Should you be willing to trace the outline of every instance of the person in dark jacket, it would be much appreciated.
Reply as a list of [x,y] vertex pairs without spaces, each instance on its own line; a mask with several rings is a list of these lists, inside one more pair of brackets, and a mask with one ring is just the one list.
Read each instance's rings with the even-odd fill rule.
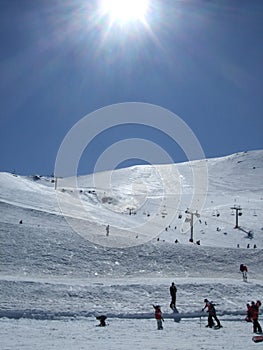
[[106,236],[109,236],[110,227],[108,224],[106,227]]
[[174,283],[173,281],[170,287],[170,291],[171,299],[170,308],[173,310],[175,310],[176,306],[176,297],[177,289]]
[[218,324],[214,327],[219,328],[221,328],[222,327],[220,322],[218,318],[217,317],[215,308],[214,304],[207,299],[204,299],[205,305],[203,309],[201,310],[204,311],[207,307],[208,317],[208,323],[206,327],[212,328],[214,324],[213,318],[216,322]]
[[99,325],[97,326],[104,327],[106,326],[106,322],[105,322],[107,318],[105,315],[99,315],[101,316],[97,316],[96,319],[100,321]]
[[244,283],[245,282],[247,282],[247,277],[248,269],[246,265],[242,264],[240,266],[240,270],[242,273]]

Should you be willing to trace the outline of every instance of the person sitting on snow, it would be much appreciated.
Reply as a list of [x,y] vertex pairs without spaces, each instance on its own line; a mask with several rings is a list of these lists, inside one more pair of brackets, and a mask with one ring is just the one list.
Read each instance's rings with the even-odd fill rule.
[[100,321],[99,325],[96,325],[100,327],[104,327],[106,326],[106,322],[105,322],[107,318],[105,315],[99,315],[101,316],[97,316],[96,319]]
[[252,316],[253,312],[252,305],[251,306],[248,302],[247,304],[247,314],[245,320],[248,322],[252,322]]

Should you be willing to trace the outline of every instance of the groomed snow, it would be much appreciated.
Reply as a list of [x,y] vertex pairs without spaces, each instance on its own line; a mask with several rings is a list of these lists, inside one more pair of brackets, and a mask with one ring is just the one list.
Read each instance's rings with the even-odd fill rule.
[[70,319],[50,321],[46,320],[42,321],[38,321],[27,319],[14,320],[0,319],[1,335],[1,348],[5,350],[30,349],[35,349],[44,350],[49,349],[56,350],[60,348],[70,350],[83,349],[87,350],[94,349],[121,350],[155,350],[159,349],[172,350],[189,350],[193,349],[204,350],[224,350],[236,349],[240,350],[255,349],[261,349],[262,343],[257,344],[252,342],[251,324],[247,324],[239,320],[223,320],[224,328],[217,330],[213,330],[205,328],[205,320],[184,320],[177,324],[171,320],[166,320],[162,331],[156,330],[155,320],[135,319],[121,320],[123,319],[108,319],[108,326],[104,328],[95,326],[96,322],[91,318],[81,318],[79,319]]
[[[188,243],[190,232],[186,211],[193,186],[190,167],[200,167],[199,162],[159,166],[160,173],[147,165],[119,170],[112,174],[112,188],[94,187],[92,176],[78,178],[78,193],[68,185],[72,182],[61,178],[55,192],[53,179],[42,177],[38,180],[6,173],[0,173],[0,253],[0,327],[1,349],[104,349],[116,350],[157,349],[174,350],[197,349],[258,349],[263,346],[252,342],[252,324],[244,321],[247,302],[263,298],[263,210],[263,151],[254,151],[206,161],[208,172],[208,190],[205,202],[194,225],[194,243]],[[223,328],[218,331],[205,328],[207,315],[201,312],[204,297],[217,302],[217,309]],[[180,322],[174,322],[169,306],[170,300],[169,287],[173,280],[178,287],[177,306],[182,318]],[[167,204],[179,194],[171,191],[168,199],[163,196],[159,173],[170,189],[180,184],[181,197],[176,208]],[[164,330],[157,332],[152,303],[160,304],[164,313]],[[241,206],[243,215],[239,217],[240,230],[235,228],[235,216],[230,208],[236,205]],[[102,313],[108,316],[108,324],[106,328],[97,327],[95,316]],[[239,269],[240,262],[246,264],[249,270],[247,283],[243,282]],[[87,232],[87,238],[100,241],[103,245],[94,244],[83,237],[82,232]],[[106,236],[105,226],[110,222],[110,237]],[[61,204],[66,209],[67,219],[61,211]],[[137,214],[128,215],[131,207]],[[123,242],[124,247],[118,247],[118,240]],[[80,228],[80,235],[73,228]],[[148,239],[146,244],[137,243]],[[197,239],[201,241],[201,245],[196,244]],[[254,233],[249,238],[248,231]]]

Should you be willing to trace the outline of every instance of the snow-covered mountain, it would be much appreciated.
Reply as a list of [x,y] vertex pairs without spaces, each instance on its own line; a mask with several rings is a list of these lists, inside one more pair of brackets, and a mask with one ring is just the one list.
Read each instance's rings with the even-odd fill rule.
[[[237,153],[227,157],[171,165],[139,166],[87,176],[82,176],[76,179],[57,179],[56,190],[54,179],[36,176],[25,177],[4,173],[0,174],[1,203],[2,209],[6,214],[1,216],[4,223],[15,224],[22,218],[25,225],[34,223],[43,226],[41,217],[49,215],[57,220],[64,216],[75,231],[95,243],[107,246],[120,247],[137,245],[158,237],[173,243],[176,239],[181,243],[187,243],[190,237],[190,215],[185,211],[194,212],[194,241],[200,240],[202,245],[232,247],[249,245],[263,247],[262,217],[263,195],[263,151]],[[202,167],[201,176],[208,177],[201,183],[194,183],[195,170]],[[105,227],[109,223],[111,234],[105,238]],[[37,212],[39,222],[32,218],[31,211]],[[236,223],[236,212],[238,215],[238,225],[239,229],[235,229]],[[26,213],[18,215],[22,208]],[[242,210],[230,209],[236,207]]]
[[[6,173],[0,173],[0,235],[0,321],[12,327],[12,318],[41,319],[85,318],[91,322],[90,317],[102,312],[114,319],[143,318],[152,318],[152,303],[161,303],[166,318],[171,318],[169,307],[169,285],[173,279],[178,287],[178,309],[189,318],[196,311],[198,316],[205,296],[220,303],[219,314],[243,319],[246,302],[263,298],[263,175],[263,151],[240,152],[226,157],[169,165],[139,166],[71,179],[57,179],[34,175],[27,177]],[[239,271],[240,262],[249,266],[249,283],[243,283]],[[189,212],[194,213],[193,243],[188,242],[191,234]],[[115,346],[110,342],[107,348],[118,349],[140,349],[141,344],[133,347]],[[93,348],[101,348],[103,341],[93,341]],[[5,339],[6,349],[12,349],[10,338]],[[109,223],[110,227],[108,236],[105,228]],[[35,342],[29,349],[38,347]],[[147,349],[154,349],[151,342]],[[180,349],[189,349],[181,345]],[[236,229],[236,212],[238,221]],[[185,332],[185,340],[189,335]]]

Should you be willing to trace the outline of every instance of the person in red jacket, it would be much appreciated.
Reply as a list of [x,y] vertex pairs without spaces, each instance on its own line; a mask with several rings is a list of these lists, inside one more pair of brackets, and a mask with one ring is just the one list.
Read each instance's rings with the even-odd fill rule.
[[159,330],[163,329],[163,324],[162,326],[163,318],[161,308],[159,305],[153,305],[153,306],[155,310],[155,318],[157,321],[157,329]]
[[261,305],[261,301],[259,300],[255,303],[252,302],[252,307],[251,305],[252,311],[252,316],[251,316],[253,323],[253,332],[256,333],[262,333],[262,329],[258,321],[259,309],[259,308]]
[[252,304],[251,306],[248,302],[247,304],[247,314],[245,320],[248,322],[252,322],[252,319],[251,319],[253,311],[252,308]]
[[246,265],[242,264],[240,266],[240,270],[242,273],[244,283],[245,282],[247,282],[247,277],[248,269]]
[[104,327],[106,326],[106,322],[105,322],[107,318],[105,315],[99,315],[101,316],[97,316],[96,319],[100,321],[99,325],[97,326]]

